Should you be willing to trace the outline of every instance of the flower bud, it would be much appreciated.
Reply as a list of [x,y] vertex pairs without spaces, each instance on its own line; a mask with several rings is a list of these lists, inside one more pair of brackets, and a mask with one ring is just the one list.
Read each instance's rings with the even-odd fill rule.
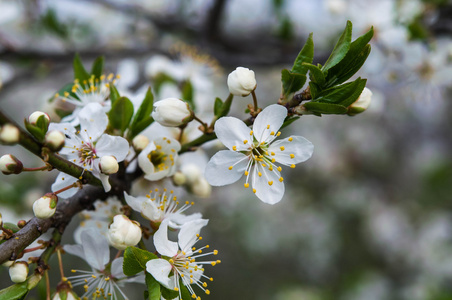
[[29,270],[28,265],[26,262],[20,261],[16,262],[9,267],[9,273],[10,277],[13,282],[18,283],[24,282],[27,278]]
[[26,226],[25,225],[27,224],[27,221],[23,220],[19,220],[17,223],[18,228],[22,228]]
[[116,215],[113,220],[113,222],[110,226],[107,235],[108,240],[111,245],[119,250],[123,250],[130,246],[135,246],[140,241],[142,236],[142,232],[139,223],[135,221],[132,221],[124,215]]
[[179,99],[175,98],[167,98],[154,103],[154,110],[152,114],[153,119],[163,126],[170,127],[177,127],[185,124],[191,121],[194,116],[187,103]]
[[45,144],[51,151],[56,152],[62,149],[65,143],[65,135],[61,132],[57,130],[52,130],[48,132],[47,133],[44,140]]
[[14,144],[18,142],[20,137],[20,133],[19,129],[15,126],[11,124],[6,124],[0,128],[0,141],[5,144]]
[[40,219],[45,219],[49,218],[54,215],[54,214],[56,210],[56,206],[58,201],[58,197],[54,194],[52,193],[48,193],[42,197],[34,202],[33,207],[33,211],[35,216]]
[[14,264],[14,261],[8,261],[10,260],[7,261],[2,264],[2,265],[8,268]]
[[187,179],[183,172],[179,171],[177,171],[173,176],[173,181],[176,186],[180,186],[185,184],[187,180]]
[[347,114],[351,116],[353,116],[362,112],[363,112],[370,106],[372,94],[371,90],[366,87],[365,87],[362,92],[361,94],[355,102],[348,107],[348,111]]
[[191,189],[192,193],[197,196],[202,198],[206,198],[210,197],[212,189],[211,185],[209,184],[205,178],[200,178],[199,180],[192,184]]
[[146,136],[142,135],[137,135],[132,141],[133,148],[138,152],[140,152],[149,144],[149,140]]
[[48,127],[50,120],[50,118],[48,114],[40,111],[35,111],[35,112],[31,114],[28,118],[28,122],[32,125],[37,125],[38,121],[41,117],[43,117],[42,122],[44,122],[44,126]]
[[115,157],[110,155],[108,155],[100,158],[99,167],[102,173],[108,175],[112,174],[117,173],[119,169],[119,165]]
[[18,174],[22,172],[23,168],[23,164],[14,156],[10,154],[9,154],[1,156],[0,159],[0,169],[2,173],[6,175],[13,174]]
[[27,284],[27,289],[30,290],[34,288],[40,282],[42,278],[42,275],[38,273],[35,273],[28,279]]
[[195,164],[191,163],[187,164],[183,164],[181,168],[181,172],[186,176],[186,179],[189,184],[192,184],[202,178],[202,172],[199,167]]
[[72,291],[71,287],[67,281],[63,281],[59,283],[56,289],[56,293],[53,295],[52,300],[74,300],[81,299]]
[[242,96],[244,97],[248,95],[253,91],[254,91],[257,85],[255,77],[254,71],[248,69],[243,67],[238,67],[228,75],[227,83],[230,93],[236,96]]

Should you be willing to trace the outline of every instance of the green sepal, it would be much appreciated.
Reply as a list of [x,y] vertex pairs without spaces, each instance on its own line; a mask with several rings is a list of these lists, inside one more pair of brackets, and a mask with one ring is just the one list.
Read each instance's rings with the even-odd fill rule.
[[146,284],[148,291],[147,299],[150,300],[160,300],[161,298],[161,291],[159,281],[158,283],[150,273],[146,272],[145,279]]
[[15,284],[6,288],[2,290],[0,290],[0,300],[20,300],[25,299],[29,291],[27,287],[27,281],[24,282]]
[[303,63],[303,64],[309,71],[310,72],[309,75],[311,82],[313,82],[319,85],[319,87],[323,87],[325,83],[325,76],[321,69],[320,68],[316,66],[311,64]]
[[110,83],[110,93],[109,97],[111,102],[111,105],[113,105],[117,99],[118,100],[121,97],[117,89],[114,84]]
[[362,66],[366,60],[371,50],[371,46],[368,44],[374,35],[373,26],[369,31],[351,43],[350,48],[345,57],[336,65],[330,69],[326,77],[326,87],[330,87],[334,85],[340,84],[344,82],[353,76]]
[[6,229],[10,230],[14,233],[18,232],[20,229],[16,224],[8,222],[4,222],[2,226]]
[[121,130],[119,131],[123,134],[128,127],[131,120],[133,116],[134,110],[132,102],[126,97],[122,97],[115,101],[110,110],[108,114],[109,121],[109,125],[114,129]]
[[73,61],[74,77],[74,78],[79,80],[81,84],[85,80],[89,80],[90,76],[89,74],[84,67],[82,62],[81,61],[79,56],[78,53],[76,53]]
[[283,69],[281,72],[281,78],[283,89],[283,94],[285,99],[290,99],[289,95],[290,95],[296,92],[302,88],[305,83],[307,78],[306,75],[302,74],[293,73],[287,69]]
[[214,105],[214,114],[215,116],[219,116],[221,112],[223,105],[223,103],[221,99],[217,97],[215,100]]
[[352,23],[348,20],[345,28],[341,36],[335,46],[330,56],[323,66],[322,70],[327,70],[331,68],[340,62],[346,55],[350,47],[352,34]]
[[140,106],[134,118],[130,127],[129,138],[133,138],[146,128],[154,121],[151,115],[153,108],[154,97],[151,88],[149,87],[146,93],[145,97]]
[[279,128],[282,129],[288,126],[292,123],[300,118],[299,116],[290,116],[286,117],[281,127]]
[[52,209],[54,209],[57,205],[58,201],[58,197],[55,195],[56,196],[52,196],[49,207]]
[[103,72],[104,64],[104,57],[102,56],[100,56],[96,58],[92,66],[91,73],[92,76],[93,74],[95,78],[98,79],[100,78]]
[[194,94],[193,87],[190,81],[188,80],[182,83],[181,89],[182,95],[182,99],[183,101],[188,103],[190,107],[190,108],[193,112],[196,108],[196,106],[194,102]]
[[305,65],[306,63],[311,64],[313,60],[314,54],[313,32],[312,34],[311,32],[303,47],[294,62],[291,72],[294,73],[302,74],[306,75],[306,74],[308,70]]
[[128,276],[132,276],[136,274],[145,270],[146,268],[146,264],[149,260],[157,258],[156,255],[148,251],[140,249],[136,247],[127,247],[124,253],[123,270],[124,274]]
[[311,102],[313,101],[306,103],[302,105],[309,111],[315,114],[346,114],[347,112],[347,108],[341,105],[328,103],[316,102]]
[[171,290],[161,285],[160,290],[162,295],[164,299],[173,299],[178,297],[179,296],[179,292],[177,291]]
[[30,124],[26,118],[24,121],[24,123],[27,130],[39,141],[43,141],[47,132],[49,124],[49,121],[45,118],[44,114],[37,119],[36,125]]
[[365,86],[367,80],[365,79],[357,78],[355,81],[347,83],[324,90],[315,98],[312,100],[315,102],[319,102],[339,104],[346,107],[352,104],[358,98]]

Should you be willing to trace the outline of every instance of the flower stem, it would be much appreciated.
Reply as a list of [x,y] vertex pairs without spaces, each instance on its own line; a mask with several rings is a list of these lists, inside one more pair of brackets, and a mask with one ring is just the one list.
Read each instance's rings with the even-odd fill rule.
[[37,246],[32,248],[28,248],[23,250],[22,253],[27,253],[42,249],[46,248],[46,246],[44,245],[39,245],[41,246]]
[[35,168],[23,168],[22,171],[30,171],[28,172],[37,171],[50,171],[53,167],[51,165],[47,164],[47,165],[41,167]]
[[255,95],[255,91],[254,89],[251,93],[252,95],[254,107],[254,112],[257,112],[258,110],[258,106],[256,94]]
[[52,193],[56,195],[72,188],[79,187],[81,185],[78,181],[66,187]]
[[64,273],[62,260],[60,248],[59,250],[58,248],[57,253],[59,265],[60,274],[63,281],[63,278],[65,278]]
[[118,250],[118,251],[114,259],[119,258],[122,252],[122,250]]
[[206,133],[208,129],[208,127],[207,123],[204,122],[195,115],[194,116],[194,120],[198,121],[204,128],[204,131],[202,132]]
[[50,300],[51,299],[50,296],[50,283],[48,273],[48,271],[46,271],[45,274],[46,290],[46,300]]

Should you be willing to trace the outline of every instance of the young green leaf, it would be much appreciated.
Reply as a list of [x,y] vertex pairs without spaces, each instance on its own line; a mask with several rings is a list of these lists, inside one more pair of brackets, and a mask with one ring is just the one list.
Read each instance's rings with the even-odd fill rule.
[[133,115],[134,110],[132,102],[126,97],[122,97],[117,100],[113,104],[109,113],[108,114],[109,120],[109,124],[115,129],[120,130],[122,134],[128,127]]
[[160,300],[161,298],[161,292],[160,285],[154,278],[150,273],[146,272],[145,279],[146,285],[148,289],[148,300]]
[[100,57],[97,57],[92,66],[91,73],[91,74],[95,76],[95,78],[100,78],[101,74],[102,76],[104,65],[104,57],[102,56],[98,56]]
[[177,81],[170,76],[165,73],[159,73],[153,78],[154,86],[155,87],[153,87],[156,94],[159,94],[160,90],[163,85],[163,84],[168,83],[176,84],[177,86]]
[[162,295],[164,299],[173,299],[178,297],[179,296],[179,292],[177,291],[171,290],[161,285],[160,287],[161,295]]
[[294,64],[291,70],[292,73],[304,74],[305,76],[308,70],[305,65],[306,63],[311,64],[313,60],[314,52],[313,33],[310,33],[310,34],[303,47],[295,60]]
[[120,98],[120,95],[114,84],[111,83],[110,86],[110,97],[111,105],[113,105],[116,100]]
[[303,67],[304,66],[308,69],[310,73],[309,74],[310,80],[314,82],[320,86],[318,87],[323,87],[325,83],[325,77],[321,69],[316,66],[311,64],[303,63]]
[[193,87],[190,81],[188,80],[184,82],[183,83],[181,88],[182,96],[182,100],[188,103],[191,109],[195,111],[196,107],[194,100],[194,94]]
[[153,105],[154,97],[151,88],[149,87],[146,93],[145,97],[138,110],[134,118],[130,127],[131,129],[129,136],[129,138],[133,138],[150,125],[153,121],[151,114],[153,109]]
[[76,54],[74,58],[73,64],[74,74],[74,78],[80,80],[78,81],[83,82],[84,80],[88,80],[90,77],[89,73],[88,73],[84,67],[78,54]]
[[215,116],[219,116],[221,112],[223,105],[223,103],[221,99],[217,97],[215,100],[214,105],[214,114]]
[[341,36],[335,46],[330,56],[323,67],[322,70],[327,70],[331,68],[340,62],[346,55],[350,47],[351,42],[352,30],[352,23],[348,20],[345,28]]
[[132,276],[146,269],[146,263],[150,260],[158,257],[154,254],[145,250],[140,249],[136,247],[127,247],[124,253],[123,270],[124,274],[128,276]]
[[283,93],[286,97],[292,93],[294,93],[301,89],[306,81],[307,78],[306,75],[294,73],[284,68],[281,72],[281,79],[283,87]]
[[22,282],[24,283],[18,283],[8,287],[2,290],[0,290],[0,300],[20,300],[25,299],[25,298],[29,291],[27,287],[27,282]]
[[185,285],[183,284],[182,279],[179,282],[180,289],[182,298],[182,300],[192,300],[193,298],[192,296]]
[[344,114],[347,112],[347,108],[341,105],[328,103],[312,102],[313,101],[306,103],[302,105],[309,111],[314,113],[327,114]]
[[312,100],[315,102],[319,102],[340,104],[344,106],[347,106],[354,102],[349,103],[354,96],[360,94],[364,88],[366,81],[367,80],[359,78],[354,81],[350,82],[324,90],[317,97]]

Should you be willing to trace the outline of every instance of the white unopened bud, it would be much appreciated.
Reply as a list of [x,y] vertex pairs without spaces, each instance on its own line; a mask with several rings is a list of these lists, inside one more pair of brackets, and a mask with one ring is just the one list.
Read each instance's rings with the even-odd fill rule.
[[48,114],[40,111],[34,111],[28,118],[28,122],[33,125],[36,125],[38,121],[38,119],[42,116],[44,116],[44,119],[47,124],[50,122],[50,118]]
[[362,92],[358,99],[351,105],[348,108],[348,115],[352,116],[360,113],[363,112],[370,106],[372,94],[371,90],[366,87],[365,87]]
[[115,157],[113,156],[108,155],[100,158],[99,167],[102,173],[108,175],[112,174],[117,173],[119,169],[119,165]]
[[132,144],[135,150],[139,152],[143,150],[149,143],[149,138],[143,135],[138,135],[132,140]]
[[173,176],[173,181],[176,186],[180,186],[185,184],[187,180],[186,176],[181,171],[177,171]]
[[202,178],[202,172],[200,168],[196,165],[192,163],[188,163],[190,164],[183,164],[181,168],[181,172],[186,176],[186,179],[189,184],[192,184]]
[[11,124],[6,124],[0,128],[0,141],[5,144],[14,144],[18,142],[20,137],[20,133],[19,129],[15,126]]
[[6,175],[13,174],[20,174],[23,169],[23,164],[14,156],[10,154],[8,154],[0,157],[0,169],[2,173]]
[[20,261],[16,262],[9,267],[9,273],[10,277],[13,282],[18,283],[24,282],[27,278],[29,270],[28,265],[26,262]]
[[57,130],[52,130],[48,132],[47,133],[45,137],[45,145],[51,150],[55,152],[56,152],[62,149],[65,143],[65,135],[61,132]]
[[48,193],[34,202],[33,207],[33,211],[35,216],[40,219],[45,219],[49,218],[55,214],[56,208],[58,200],[58,198],[55,194],[49,193]]
[[131,220],[124,215],[116,215],[113,220],[113,222],[110,226],[107,235],[110,244],[114,247],[119,250],[123,250],[130,246],[135,246],[140,241],[142,236],[142,232],[139,223]]
[[248,69],[243,67],[238,67],[228,75],[227,83],[230,93],[236,96],[246,96],[256,89],[257,84],[254,71]]
[[14,261],[7,261],[2,264],[2,265],[8,268],[13,264],[14,264]]
[[203,198],[207,198],[210,197],[212,189],[211,185],[209,184],[205,178],[200,178],[199,180],[192,184],[191,189],[192,193],[199,197]]
[[53,300],[64,300],[62,299],[69,300],[76,300],[80,299],[73,291],[67,290],[62,290],[62,291],[55,293],[55,294],[52,299]]
[[154,103],[154,109],[152,113],[152,117],[156,121],[163,126],[170,127],[177,127],[185,124],[191,121],[194,116],[187,103],[179,99],[175,98],[167,98]]

